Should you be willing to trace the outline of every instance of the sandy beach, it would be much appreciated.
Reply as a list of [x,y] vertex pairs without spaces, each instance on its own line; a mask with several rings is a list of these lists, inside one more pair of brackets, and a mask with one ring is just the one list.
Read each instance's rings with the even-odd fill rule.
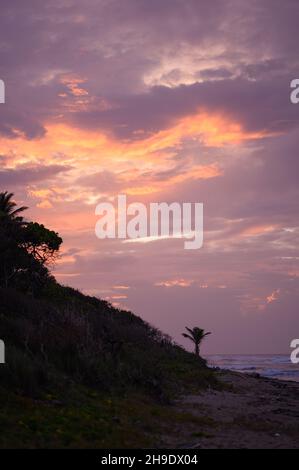
[[[163,437],[164,445],[170,448],[198,448],[202,449],[221,448],[237,448],[260,449],[279,448],[283,449],[292,448],[299,448],[299,383],[265,378],[252,375],[228,371],[222,371],[217,373],[221,382],[225,385],[223,391],[207,390],[198,394],[185,396],[176,402],[175,407],[178,411],[190,414],[190,425],[174,425],[170,433]],[[192,422],[192,415],[197,422]]]

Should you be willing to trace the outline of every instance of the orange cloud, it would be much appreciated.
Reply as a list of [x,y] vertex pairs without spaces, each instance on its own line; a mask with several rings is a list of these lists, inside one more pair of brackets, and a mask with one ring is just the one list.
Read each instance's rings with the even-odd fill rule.
[[167,287],[167,288],[179,286],[180,287],[187,287],[191,286],[194,282],[193,280],[177,279],[173,279],[175,280],[168,280],[155,283],[155,286],[162,287]]
[[[120,140],[103,131],[78,128],[73,127],[63,122],[63,117],[57,118],[55,122],[49,122],[45,125],[46,133],[41,139],[29,140],[20,134],[16,139],[0,138],[0,153],[4,154],[9,156],[9,164],[11,168],[16,168],[21,164],[42,165],[44,162],[71,166],[70,170],[58,179],[63,177],[63,183],[58,185],[66,189],[62,192],[47,188],[29,187],[29,194],[40,201],[36,204],[41,208],[48,208],[56,202],[63,202],[83,200],[93,205],[100,195],[107,194],[99,188],[98,192],[92,188],[80,189],[80,195],[74,186],[76,179],[83,175],[93,174],[99,171],[108,171],[115,174],[120,181],[121,189],[129,195],[144,195],[151,194],[190,180],[214,178],[221,175],[221,170],[216,162],[206,165],[187,163],[180,173],[171,175],[171,170],[174,163],[172,158],[182,146],[185,139],[191,139],[207,146],[220,146],[226,144],[238,144],[245,140],[263,137],[263,133],[247,133],[240,125],[224,115],[209,114],[205,111],[179,119],[166,129],[154,133],[150,136],[143,136],[141,132],[139,140]],[[76,95],[79,85],[85,81],[81,78],[70,77],[66,76],[64,82]],[[161,181],[155,180],[155,173],[165,171],[169,172],[169,176]],[[257,234],[259,229],[248,229],[243,235],[252,235]]]
[[48,200],[45,200],[41,201],[41,202],[37,204],[37,207],[44,209],[48,209],[53,207],[52,203]]
[[126,295],[112,295],[110,298],[110,299],[115,300],[121,300],[126,299],[129,297]]
[[245,236],[256,236],[271,232],[277,229],[278,226],[276,225],[256,225],[258,226],[253,226],[244,230],[241,234]]
[[121,290],[129,290],[130,288],[129,286],[125,285],[116,285],[112,287],[114,288],[112,289]]
[[46,133],[42,138],[34,140],[28,140],[21,133],[17,139],[1,138],[0,143],[0,152],[6,152],[10,150],[16,164],[28,162],[41,162],[47,159],[47,163],[54,162],[67,163],[74,162],[79,166],[88,166],[92,164],[100,164],[110,168],[112,163],[116,165],[124,161],[133,161],[138,158],[138,166],[144,166],[143,158],[146,163],[153,162],[157,165],[157,155],[160,163],[163,157],[169,159],[169,154],[162,154],[167,149],[180,146],[185,138],[190,138],[197,140],[206,145],[219,146],[228,143],[236,144],[249,139],[256,139],[264,137],[264,133],[249,133],[243,130],[241,125],[223,116],[213,115],[206,113],[200,113],[179,120],[173,125],[166,129],[157,132],[150,136],[143,139],[130,141],[121,141],[103,131],[76,128],[62,122],[49,122],[45,125]]
[[266,300],[267,304],[271,303],[277,300],[280,292],[280,289],[277,289],[273,291],[270,295],[266,297]]
[[221,175],[221,171],[216,164],[209,165],[199,165],[189,170],[178,175],[173,176],[164,181],[151,182],[150,186],[146,184],[142,186],[133,186],[125,187],[125,192],[130,195],[142,195],[153,193],[159,191],[164,188],[181,183],[188,180],[207,179],[215,177]]

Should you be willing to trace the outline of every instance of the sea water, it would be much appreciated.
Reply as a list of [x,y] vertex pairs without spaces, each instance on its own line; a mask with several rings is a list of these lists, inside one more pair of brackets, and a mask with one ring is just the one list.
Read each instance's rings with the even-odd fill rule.
[[290,355],[212,355],[204,357],[207,359],[209,365],[240,372],[247,373],[258,373],[263,376],[270,378],[274,378],[282,380],[290,380],[299,382],[299,364],[293,364],[290,359]]

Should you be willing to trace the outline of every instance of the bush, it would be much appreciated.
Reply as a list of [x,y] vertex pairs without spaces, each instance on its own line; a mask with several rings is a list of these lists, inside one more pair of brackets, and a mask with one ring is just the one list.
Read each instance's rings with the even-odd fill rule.
[[37,358],[28,356],[24,351],[16,348],[10,344],[6,345],[6,357],[10,359],[5,364],[1,366],[0,373],[0,384],[5,386],[23,394],[33,397],[37,397],[40,393],[41,389],[45,388],[49,382],[48,377],[48,372],[44,363]]
[[8,386],[13,386],[30,395],[42,391],[47,382],[59,387],[59,381],[66,377],[76,383],[90,386],[100,390],[122,390],[130,388],[142,389],[160,399],[164,400],[179,374],[184,379],[184,372],[188,383],[188,370],[194,378],[197,373],[203,378],[202,371],[206,368],[205,363],[172,343],[171,339],[131,313],[115,309],[107,302],[84,295],[73,289],[61,286],[52,281],[48,283],[46,292],[37,299],[12,289],[0,289],[0,336],[9,346],[6,352],[8,367],[2,377],[2,382],[6,381]]

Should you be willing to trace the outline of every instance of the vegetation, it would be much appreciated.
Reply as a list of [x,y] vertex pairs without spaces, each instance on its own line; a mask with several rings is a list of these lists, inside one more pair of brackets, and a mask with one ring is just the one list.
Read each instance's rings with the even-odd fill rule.
[[202,329],[198,327],[195,327],[192,329],[185,327],[188,332],[189,333],[182,333],[183,336],[189,339],[193,342],[195,347],[195,351],[194,352],[197,357],[199,357],[200,347],[200,345],[202,341],[206,336],[211,334],[211,332],[206,332]]
[[17,214],[19,214],[28,208],[24,206],[17,208],[16,203],[12,200],[13,194],[14,193],[9,193],[6,191],[1,193],[0,194],[0,215],[3,216],[11,218],[9,219],[13,219],[16,221],[20,221],[23,219]]
[[5,192],[0,194],[0,287],[13,287],[28,293],[36,294],[46,284],[50,277],[47,265],[54,261],[62,241],[58,234],[37,223],[27,222],[20,215],[27,207],[16,208],[16,203],[12,200],[13,194]]
[[[157,415],[161,415],[166,423],[171,421],[169,407],[173,398],[182,392],[208,386],[218,386],[213,374],[207,367],[203,359],[195,357],[178,346],[167,336],[130,312],[116,309],[106,301],[85,295],[74,289],[58,284],[48,270],[57,255],[62,241],[58,234],[37,223],[25,221],[21,215],[26,208],[17,208],[10,193],[1,193],[0,199],[0,338],[5,341],[6,353],[6,364],[0,366],[0,392],[1,400],[0,421],[5,432],[0,440],[0,447],[39,447],[146,446],[157,445],[159,429]],[[134,423],[134,429],[128,437],[128,430]]]

